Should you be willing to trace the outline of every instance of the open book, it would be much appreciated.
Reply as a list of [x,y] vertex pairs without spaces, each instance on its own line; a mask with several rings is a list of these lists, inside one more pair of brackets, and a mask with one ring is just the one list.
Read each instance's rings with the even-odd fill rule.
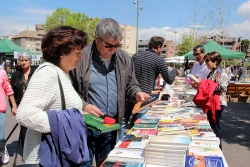
[[200,82],[200,80],[194,75],[189,73],[186,77],[187,78],[192,82]]
[[151,94],[149,98],[141,102],[137,102],[134,107],[132,111],[133,114],[140,112],[140,111],[145,109],[158,101],[162,100],[161,99],[161,92],[160,92],[156,94]]

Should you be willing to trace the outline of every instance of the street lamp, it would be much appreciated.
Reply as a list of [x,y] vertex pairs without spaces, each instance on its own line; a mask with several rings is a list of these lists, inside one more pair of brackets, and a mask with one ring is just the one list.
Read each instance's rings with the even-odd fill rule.
[[240,53],[241,51],[241,38],[243,38],[243,36],[239,36],[241,37],[238,37],[238,41],[240,44]]
[[176,53],[176,35],[177,31],[173,32],[175,33],[175,37],[174,50],[174,57]]
[[138,51],[138,33],[139,19],[139,10],[142,10],[144,8],[140,7],[139,2],[140,4],[141,0],[135,0],[133,3],[137,6],[135,6],[137,9],[137,21],[136,28],[137,26],[136,37],[136,54]]

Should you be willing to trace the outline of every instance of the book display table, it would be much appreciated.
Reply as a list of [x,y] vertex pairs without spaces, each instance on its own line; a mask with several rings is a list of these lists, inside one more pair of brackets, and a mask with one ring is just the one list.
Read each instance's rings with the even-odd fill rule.
[[207,119],[207,115],[190,100],[184,100],[183,96],[188,95],[194,95],[196,90],[181,90],[178,88],[173,97],[168,101],[159,101],[152,105],[141,119],[136,120],[134,125],[115,146],[108,156],[107,160],[102,165],[102,167],[118,166],[127,167],[209,167],[229,167],[222,152],[219,147],[220,139],[216,137],[211,128]]

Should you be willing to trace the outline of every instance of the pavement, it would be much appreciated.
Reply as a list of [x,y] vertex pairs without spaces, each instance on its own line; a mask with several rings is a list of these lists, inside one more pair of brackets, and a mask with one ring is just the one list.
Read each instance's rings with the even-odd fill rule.
[[[250,167],[250,104],[241,102],[235,103],[230,102],[227,108],[223,111],[220,126],[221,124],[222,142],[222,150],[229,167]],[[10,160],[8,164],[4,166],[0,161],[0,166],[8,167],[12,167],[17,146],[17,143],[19,135],[19,125],[7,142],[7,148],[9,152],[10,156]],[[10,109],[8,106],[6,117],[6,129],[5,133],[6,137],[7,137],[11,130],[12,130],[16,123],[15,117],[11,115]],[[19,152],[17,158],[17,165],[23,164],[22,159]]]

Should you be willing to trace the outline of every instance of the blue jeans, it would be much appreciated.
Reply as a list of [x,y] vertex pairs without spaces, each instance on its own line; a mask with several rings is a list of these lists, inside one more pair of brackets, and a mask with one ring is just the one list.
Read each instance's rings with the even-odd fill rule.
[[113,131],[104,133],[100,133],[96,131],[89,129],[88,130],[88,142],[89,156],[90,160],[83,165],[82,167],[92,167],[93,160],[95,155],[96,162],[96,166],[99,167],[102,163],[107,157],[111,150],[113,150],[114,147],[116,143],[117,133],[117,131]]
[[5,131],[6,117],[6,113],[2,113],[1,111],[0,116],[0,152],[3,152],[5,147]]

